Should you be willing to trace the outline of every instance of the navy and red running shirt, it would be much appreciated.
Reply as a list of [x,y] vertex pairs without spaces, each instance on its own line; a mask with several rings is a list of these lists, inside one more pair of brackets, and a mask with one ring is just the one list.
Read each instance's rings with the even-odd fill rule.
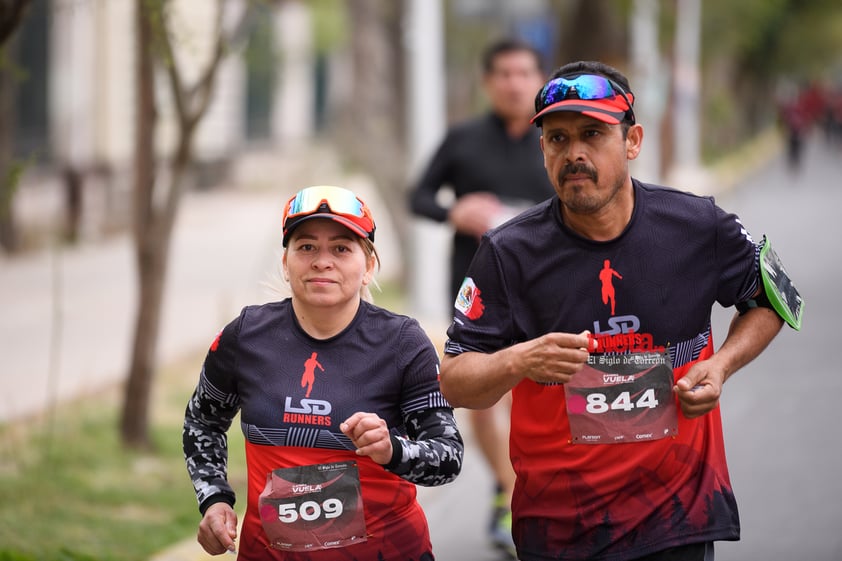
[[[186,410],[183,439],[187,465],[202,513],[214,502],[234,503],[234,493],[227,480],[227,431],[238,411],[246,443],[248,475],[248,500],[238,547],[240,561],[278,559],[298,561],[337,560],[377,561],[382,560],[433,560],[426,518],[416,500],[415,484],[438,485],[452,481],[461,469],[463,445],[451,408],[438,389],[439,360],[434,346],[416,321],[362,301],[355,319],[342,333],[323,341],[308,336],[296,322],[290,299],[247,308],[220,332],[207,354],[199,382]],[[271,473],[280,468],[326,464],[339,465],[343,462],[357,462],[368,541],[338,548],[304,552],[272,550],[261,522],[258,501]],[[355,454],[355,447],[338,426],[357,411],[377,413],[389,426],[394,452],[391,463],[383,466]],[[335,512],[339,502],[322,499],[301,512],[301,517]],[[280,511],[284,516],[299,517],[297,512]]]
[[[758,248],[736,216],[723,211],[709,198],[634,181],[634,213],[624,232],[612,241],[596,242],[578,236],[563,225],[558,198],[540,204],[485,235],[458,296],[445,350],[449,355],[472,351],[488,353],[553,332],[592,332],[600,348],[590,359],[610,363],[632,353],[669,355],[677,381],[695,362],[712,356],[711,309],[715,302],[727,307],[749,299],[759,285]],[[543,385],[525,378],[513,389],[510,452],[517,479],[513,503],[514,537],[521,561],[582,559],[624,561],[676,546],[698,542],[739,539],[739,519],[727,469],[719,408],[691,421],[678,412],[677,434],[666,429],[659,439],[640,441],[619,437],[620,443],[584,443],[572,436],[565,385]],[[632,426],[639,413],[677,397],[670,392],[658,402],[654,393],[608,396],[615,384],[636,378],[618,373],[602,377],[605,387],[578,401],[596,419],[608,411]]]

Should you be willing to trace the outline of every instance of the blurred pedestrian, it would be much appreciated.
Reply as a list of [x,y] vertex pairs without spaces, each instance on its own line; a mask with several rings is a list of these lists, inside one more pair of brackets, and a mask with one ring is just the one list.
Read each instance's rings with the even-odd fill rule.
[[809,116],[804,106],[800,103],[800,99],[797,98],[783,103],[779,109],[779,117],[780,121],[783,126],[786,138],[786,146],[787,164],[790,170],[795,172],[801,169],[805,139],[807,135],[810,125]]
[[828,88],[826,96],[823,121],[827,142],[833,147],[838,147],[842,142],[842,86],[838,85],[833,85]]
[[[601,62],[584,61],[561,66],[536,96],[534,123],[542,129],[541,146],[546,167],[557,196],[485,235],[466,275],[442,360],[441,389],[453,406],[485,408],[512,391],[511,458],[517,477],[513,499],[514,535],[519,560],[712,561],[714,540],[737,540],[740,532],[736,503],[729,480],[718,404],[725,380],[761,353],[786,321],[800,328],[800,299],[765,239],[756,243],[736,216],[719,208],[711,198],[640,182],[630,176],[629,164],[641,151],[644,128],[635,120],[632,91],[624,74]],[[711,309],[715,302],[738,307],[726,338],[715,352],[711,330]]]
[[369,288],[379,260],[374,244],[375,223],[367,205],[352,192],[338,187],[320,186],[303,189],[288,201],[284,210],[282,270],[292,297],[263,305],[247,307],[220,332],[208,351],[197,387],[187,407],[184,424],[184,454],[202,515],[197,541],[212,555],[235,550],[237,532],[234,492],[227,479],[227,432],[238,411],[245,440],[248,475],[248,494],[238,551],[240,561],[264,560],[307,561],[349,559],[362,561],[434,559],[425,515],[417,501],[415,485],[440,485],[452,481],[462,469],[463,445],[452,410],[439,391],[437,351],[417,322],[369,303]]
[[[522,40],[505,38],[488,45],[482,57],[482,85],[490,106],[488,111],[449,130],[410,194],[413,213],[440,222],[447,222],[454,229],[450,261],[449,314],[482,234],[527,208],[552,196],[553,191],[544,171],[539,145],[539,132],[529,124],[535,92],[541,87],[544,77],[540,52]],[[510,501],[514,483],[514,473],[508,460],[508,423],[509,409],[504,400],[500,405],[484,410],[475,410],[470,413],[472,431],[496,483],[489,525],[490,538],[494,544],[512,553]],[[455,196],[449,208],[439,202],[439,191],[450,188]]]

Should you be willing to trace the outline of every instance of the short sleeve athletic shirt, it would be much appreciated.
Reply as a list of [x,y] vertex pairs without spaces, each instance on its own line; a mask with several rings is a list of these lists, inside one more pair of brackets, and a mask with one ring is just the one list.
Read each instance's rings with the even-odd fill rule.
[[[248,307],[220,332],[207,354],[200,381],[188,407],[185,419],[184,447],[188,467],[202,511],[221,497],[233,504],[233,492],[227,482],[225,433],[238,410],[245,439],[248,471],[248,502],[238,549],[240,560],[277,559],[305,561],[319,559],[432,559],[426,519],[416,500],[415,484],[436,485],[451,481],[461,468],[462,446],[450,406],[440,394],[438,380],[439,361],[434,346],[416,321],[364,302],[350,325],[337,336],[322,341],[308,336],[296,322],[290,300]],[[269,473],[277,468],[356,461],[360,479],[368,541],[343,548],[305,553],[282,552],[268,548],[256,505]],[[343,421],[357,411],[377,413],[389,426],[395,450],[392,462],[385,467],[355,453],[355,446],[338,428]]]
[[[602,351],[610,354],[667,349],[678,380],[693,362],[713,354],[710,314],[715,301],[726,307],[750,298],[758,285],[757,247],[736,216],[724,212],[709,198],[633,181],[635,204],[631,221],[619,238],[599,243],[580,237],[562,224],[558,198],[541,204],[486,235],[472,263],[459,297],[445,352],[452,355],[467,351],[490,352],[552,332],[593,332]],[[513,390],[510,453],[517,476],[513,505],[514,535],[522,561],[581,559],[623,561],[685,543],[739,539],[738,513],[727,470],[719,409],[691,421],[678,412],[678,435],[658,440],[615,444],[573,444],[565,400],[565,385],[542,385],[525,378]]]

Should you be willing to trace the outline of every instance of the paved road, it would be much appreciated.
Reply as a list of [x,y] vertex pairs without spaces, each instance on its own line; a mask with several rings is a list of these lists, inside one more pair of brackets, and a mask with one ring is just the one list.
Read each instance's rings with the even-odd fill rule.
[[[782,161],[777,160],[719,202],[738,213],[755,237],[766,232],[806,301],[804,323],[800,333],[786,327],[768,351],[727,383],[723,409],[729,465],[741,513],[743,536],[741,542],[717,545],[717,561],[787,561],[795,559],[814,561],[842,561],[842,441],[836,420],[842,388],[842,370],[834,357],[836,325],[842,317],[842,300],[839,289],[842,272],[838,243],[842,236],[842,181],[842,145],[832,149],[817,141],[809,146],[801,174],[791,174]],[[719,314],[721,325],[727,319]]]

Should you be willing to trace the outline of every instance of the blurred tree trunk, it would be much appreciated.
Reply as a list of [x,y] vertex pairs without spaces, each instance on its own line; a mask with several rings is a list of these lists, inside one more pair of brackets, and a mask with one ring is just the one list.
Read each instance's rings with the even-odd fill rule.
[[157,113],[154,96],[155,88],[155,76],[152,47],[153,35],[150,9],[146,0],[136,0],[135,5],[136,49],[135,86],[137,94],[135,129],[133,196],[133,232],[140,291],[131,360],[121,420],[121,432],[124,444],[135,446],[148,445],[148,407],[152,384],[153,370],[159,324],[168,243],[161,244],[153,235],[161,236],[161,227],[153,229],[152,195],[154,190],[156,161],[154,147],[154,136]]
[[19,237],[15,221],[13,204],[18,181],[12,156],[12,131],[14,127],[14,118],[15,82],[14,73],[6,59],[4,50],[3,60],[0,64],[0,245],[7,253],[14,253],[19,247]]
[[31,1],[32,0],[0,0],[0,47],[2,47],[19,26]]
[[[351,38],[353,89],[349,105],[344,112],[345,119],[340,136],[343,140],[343,149],[373,180],[394,223],[401,247],[407,247],[409,234],[409,214],[406,200],[407,194],[405,127],[404,76],[402,33],[403,3],[390,0],[349,0],[347,4],[352,27]],[[406,271],[408,267],[403,266],[398,270]]]
[[627,63],[627,14],[620,8],[619,3],[588,0],[573,0],[565,3],[559,20],[560,38],[558,52],[559,65],[580,60],[599,60],[622,70]]
[[[149,407],[155,369],[163,299],[172,234],[184,188],[184,179],[193,154],[194,134],[211,101],[216,73],[231,40],[223,31],[224,0],[218,0],[216,28],[212,55],[196,83],[190,86],[184,85],[167,24],[166,0],[136,0],[137,54],[136,81],[138,105],[136,131],[133,224],[135,252],[139,281],[139,294],[133,346],[121,417],[121,436],[124,445],[134,448],[148,448],[152,445],[149,432]],[[154,65],[156,61],[162,63],[165,67],[177,117],[178,137],[175,152],[166,160],[169,170],[166,181],[156,181],[157,162],[154,140],[156,118]],[[239,32],[242,25],[237,25],[234,32]]]
[[14,198],[23,164],[13,162],[13,144],[12,131],[14,127],[16,80],[17,82],[16,70],[11,53],[14,49],[9,47],[14,33],[20,26],[31,0],[0,0],[0,247],[11,253],[19,249],[20,239],[15,220],[13,206]]

